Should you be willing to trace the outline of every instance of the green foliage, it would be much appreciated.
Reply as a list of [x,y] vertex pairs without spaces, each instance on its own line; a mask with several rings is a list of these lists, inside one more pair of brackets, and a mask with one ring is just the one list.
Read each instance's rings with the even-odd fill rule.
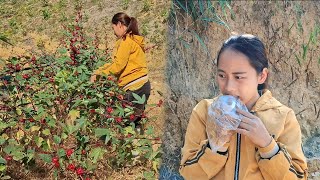
[[[200,26],[203,29],[208,28],[210,23],[215,23],[223,26],[228,29],[230,29],[227,23],[228,17],[228,10],[231,15],[231,19],[234,19],[235,17],[234,13],[230,5],[231,1],[223,0],[216,1],[206,0],[189,1],[175,0],[170,11],[170,19],[174,21],[177,26],[180,26],[178,19],[184,19],[181,16],[185,19],[191,18],[193,23],[188,23],[188,26],[184,27],[184,29],[179,33],[177,38],[186,49],[194,48],[190,42],[198,42],[202,48],[205,53],[208,53],[208,49],[204,38],[201,34]],[[224,16],[221,16],[219,12],[219,7]],[[192,41],[189,41],[190,37],[192,37]]]
[[154,179],[154,172],[152,171],[148,171],[143,173],[143,176],[146,180],[150,180]]
[[150,10],[151,7],[150,0],[144,0],[143,2],[143,6],[142,11],[146,12]]
[[141,33],[143,36],[147,36],[149,31],[149,28],[147,24],[145,23],[143,23],[140,29],[141,29]]
[[47,20],[51,17],[51,13],[50,13],[48,8],[44,8],[46,9],[42,10],[42,15],[45,20]]
[[134,93],[132,93],[132,94],[135,99],[136,100],[131,102],[139,104],[144,104],[144,103],[146,100],[146,98],[144,94],[141,98],[139,95],[138,95]]
[[129,1],[131,0],[122,0],[122,4],[121,4],[123,9],[126,9],[124,10],[128,9],[129,5]]
[[229,27],[222,18],[217,11],[217,7],[220,7],[225,17],[226,20],[227,18],[227,13],[226,8],[228,8],[231,14],[231,19],[234,19],[234,13],[230,5],[231,1],[221,0],[214,2],[219,4],[215,4],[214,5],[212,1],[208,0],[189,1],[175,0],[175,2],[178,6],[180,8],[188,15],[192,17],[193,21],[199,21],[199,23],[203,23],[206,27],[209,23],[213,22],[224,26],[228,28],[229,30]]
[[[320,45],[319,44],[318,40],[320,33],[320,27],[317,23],[309,35],[308,42],[301,45],[301,49],[303,49],[298,53],[300,54],[294,53],[294,54],[297,61],[300,66],[304,60],[305,61],[307,57],[309,51],[313,50],[314,48],[318,48],[316,47]],[[318,62],[320,62],[319,59]]]
[[[27,167],[31,162],[35,163],[39,161],[46,164],[47,170],[58,176],[62,173],[66,176],[79,176],[83,178],[94,175],[94,169],[101,160],[106,157],[108,165],[115,169],[128,165],[133,165],[135,156],[144,157],[141,163],[146,164],[148,163],[156,167],[151,171],[157,171],[160,157],[159,150],[153,150],[152,145],[155,140],[153,128],[144,135],[136,134],[133,121],[134,117],[141,116],[143,123],[149,119],[143,114],[137,114],[132,103],[124,99],[125,92],[117,85],[117,78],[113,76],[102,76],[98,82],[90,83],[90,78],[94,70],[104,63],[106,58],[110,62],[110,56],[99,51],[84,33],[82,22],[82,15],[79,11],[74,24],[66,27],[66,38],[58,51],[54,54],[43,54],[28,56],[12,57],[0,72],[2,88],[0,96],[4,97],[0,103],[0,173],[4,177],[10,165],[9,161],[14,161],[20,164],[19,168]],[[145,96],[140,97],[134,94],[137,104],[145,103]],[[70,163],[77,168],[76,172],[69,167]],[[62,171],[67,169],[71,172]]]
[[295,2],[294,5],[294,9],[296,13],[297,22],[298,30],[301,32],[303,32],[303,27],[301,19],[303,14],[304,14],[304,12],[299,2]]

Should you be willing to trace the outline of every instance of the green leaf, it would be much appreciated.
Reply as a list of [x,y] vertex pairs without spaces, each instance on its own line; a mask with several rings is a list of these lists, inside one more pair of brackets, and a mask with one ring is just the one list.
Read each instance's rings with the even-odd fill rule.
[[16,113],[20,116],[22,114],[22,110],[20,108],[16,108]]
[[129,113],[127,112],[131,112],[134,111],[130,108],[124,108],[124,112]]
[[46,129],[42,131],[43,134],[48,136],[49,135],[51,134],[49,129]]
[[26,155],[22,152],[20,151],[16,151],[12,153],[13,157],[14,160],[18,161],[24,158],[25,156]]
[[110,141],[111,137],[110,136],[106,136],[105,139],[105,144],[106,144]]
[[13,46],[14,45],[9,42],[10,41],[9,38],[6,38],[8,37],[2,34],[0,34],[0,40],[4,42]]
[[39,131],[41,127],[37,126],[32,126],[31,128],[31,132],[38,131]]
[[181,8],[188,14],[188,11],[186,7],[185,8],[185,4],[184,6],[180,1],[181,0],[176,0],[176,1]]
[[[0,165],[0,172],[2,172],[6,170],[6,165],[2,165],[4,164]],[[2,177],[1,179],[3,179]]]
[[80,111],[78,110],[70,110],[68,115],[67,124],[68,125],[73,125],[75,120],[80,117]]
[[53,172],[53,176],[55,180],[58,180],[58,172],[59,172],[56,168]]
[[52,156],[49,154],[39,154],[39,156],[43,161],[47,163],[51,163],[52,159]]
[[138,94],[134,93],[132,93],[133,96],[135,100],[140,101],[141,99],[141,98]]
[[62,133],[61,136],[62,139],[66,139],[68,136],[66,133]]
[[0,158],[0,164],[6,164],[7,163],[6,160],[1,157]]
[[113,114],[115,115],[122,116],[120,117],[124,116],[125,112],[124,114],[124,109],[118,105],[116,105],[116,109],[117,108],[114,112]]
[[1,136],[0,137],[0,145],[3,145],[6,141],[6,139]]
[[190,42],[188,42],[180,37],[180,38],[177,39],[181,41],[180,42],[184,45],[185,48],[189,49],[191,47],[189,43]]
[[307,53],[309,45],[308,47],[308,44],[306,45],[303,44],[302,46],[303,52],[302,59],[305,60],[306,58]]
[[0,122],[0,131],[1,131],[6,128],[9,127],[9,124],[5,123],[1,121]]
[[28,158],[27,163],[31,161],[29,160],[32,160],[33,159],[35,155],[35,151],[30,149],[27,151],[27,156]]
[[59,136],[55,135],[54,134],[53,139],[54,143],[59,144],[61,143],[61,138]]
[[67,53],[67,49],[65,48],[59,48],[58,51],[60,54],[64,54]]
[[54,171],[54,176],[56,180],[58,177],[58,170],[56,168]]
[[[14,150],[15,149],[17,148],[14,146],[19,144],[16,140],[16,139],[11,138],[9,139],[8,140],[9,145],[10,143],[10,148],[11,146]],[[12,146],[13,146],[14,147],[12,147]],[[20,146],[20,148],[21,148],[21,147]]]
[[103,149],[99,147],[98,147],[96,148],[95,148],[90,152],[89,157],[94,159],[91,161],[94,163],[97,163],[98,160],[103,157],[103,153],[104,153]]
[[80,139],[81,143],[84,143],[82,144],[89,142],[89,138],[90,140],[89,136],[82,136]]
[[79,131],[77,130],[81,129],[81,127],[83,124],[78,123],[74,126],[70,125],[72,126],[68,125],[67,126],[67,130],[69,131],[67,131],[69,135],[73,133]]
[[205,52],[209,52],[208,51],[207,47],[204,41],[203,40],[196,31],[190,30],[194,35],[197,39],[205,51]]
[[155,175],[153,171],[144,171],[143,174],[144,178],[148,180],[154,179],[155,177],[154,178]]
[[148,128],[146,132],[144,133],[147,135],[154,135],[154,127],[152,126],[148,126]]
[[98,96],[96,97],[102,98],[105,96],[101,93],[99,93],[95,95]]
[[42,137],[36,136],[34,137],[35,141],[36,144],[38,148],[39,147],[43,144],[42,143],[44,140]]
[[95,136],[99,138],[102,136],[106,135],[107,136],[111,135],[110,134],[110,130],[105,128],[96,128],[95,131]]
[[95,98],[92,99],[89,99],[89,104],[95,103],[99,101]]
[[198,0],[199,7],[201,14],[204,14],[204,8],[203,1],[202,0]]
[[89,105],[89,100],[83,100],[83,104],[87,107],[88,103]]
[[134,93],[132,93],[133,97],[137,100],[135,101],[131,101],[134,103],[140,104],[144,104],[146,100],[146,98],[144,94],[141,98],[138,94]]
[[46,139],[48,140],[44,142],[46,143],[43,145],[43,149],[46,150],[51,151],[50,139]]
[[138,102],[138,104],[144,104],[146,100],[146,97],[144,93],[141,100],[141,101]]
[[2,150],[7,154],[10,154],[16,149],[14,145],[9,145],[7,146]]
[[16,138],[18,141],[21,140],[24,136],[24,131],[22,131],[21,129],[17,132],[16,137]]
[[59,158],[60,156],[60,158],[65,156],[66,154],[64,149],[60,148],[57,152]]
[[299,65],[301,65],[301,61],[299,57],[296,55],[298,54],[294,54],[297,61]]
[[124,134],[126,135],[130,133],[131,134],[135,134],[135,132],[132,126],[128,126],[124,128]]
[[71,108],[75,108],[76,107],[82,102],[83,102],[83,101],[79,99],[75,99],[77,100],[73,101],[74,103],[71,107]]

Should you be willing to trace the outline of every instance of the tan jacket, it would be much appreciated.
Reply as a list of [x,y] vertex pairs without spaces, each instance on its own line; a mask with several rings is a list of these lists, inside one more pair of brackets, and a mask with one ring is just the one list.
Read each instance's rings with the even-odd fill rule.
[[[299,124],[292,109],[283,105],[273,97],[270,91],[266,90],[264,94],[257,101],[251,112],[261,119],[269,133],[274,137],[270,145],[264,148],[257,148],[248,138],[243,135],[237,134],[233,134],[226,153],[216,152],[212,152],[209,147],[206,133],[207,109],[214,100],[203,100],[199,102],[193,110],[187,129],[184,146],[182,149],[182,157],[180,169],[181,175],[187,180],[205,180],[209,179],[224,180],[232,180],[236,179],[243,180],[258,180],[262,179],[271,180],[284,180],[307,179],[307,166],[305,157],[302,150],[301,132]],[[280,148],[279,152],[269,159],[265,159],[261,158],[260,153],[266,153],[278,145]]]
[[[145,52],[144,51],[144,39],[142,36],[134,35],[126,35],[126,39],[120,38],[116,43],[114,52],[113,61],[112,63],[107,63],[93,73],[99,75],[103,74],[108,75],[112,73],[119,77],[119,87],[125,87],[125,90],[132,90],[130,91],[136,90],[148,81],[148,78],[146,77],[141,80],[136,80],[148,74]],[[129,84],[130,82],[130,86],[125,86]]]

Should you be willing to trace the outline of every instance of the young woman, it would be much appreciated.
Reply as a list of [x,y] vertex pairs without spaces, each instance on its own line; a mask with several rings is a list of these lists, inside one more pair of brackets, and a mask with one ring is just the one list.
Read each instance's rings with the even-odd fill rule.
[[208,142],[206,127],[208,115],[208,107],[216,99],[206,99],[199,102],[193,110],[187,129],[184,146],[182,149],[182,157],[180,171],[181,175],[186,179],[196,180],[209,179],[214,179],[221,180],[225,179],[258,180],[263,179],[270,180],[272,179],[277,180],[284,179],[288,180],[301,179],[307,179],[307,166],[305,157],[302,150],[301,132],[299,124],[292,109],[289,108],[282,104],[273,97],[270,91],[266,89],[266,82],[268,78],[268,62],[263,44],[256,36],[248,35],[233,36],[225,41],[217,56],[217,81],[220,90],[223,95],[231,95],[240,99],[251,113],[239,110],[236,111],[244,117],[236,131],[230,134],[229,141],[216,151],[212,151]]
[[[138,26],[137,21],[134,17],[130,17],[124,13],[118,13],[113,16],[112,21],[112,25],[115,35],[119,38],[116,42],[112,63],[108,63],[104,65],[94,72],[94,74],[91,78],[91,81],[95,81],[97,75],[106,75],[113,74],[117,76],[119,81],[119,86],[123,88],[127,93],[125,99],[129,101],[135,100],[133,97],[132,93],[135,93],[141,96],[145,95],[146,99],[145,104],[134,104],[137,110],[136,112],[138,115],[142,113],[144,109],[150,94],[151,88],[150,83],[148,77],[148,71],[147,67],[145,54],[144,49],[144,38],[140,34],[138,30]],[[135,121],[136,123],[140,118],[137,117]]]

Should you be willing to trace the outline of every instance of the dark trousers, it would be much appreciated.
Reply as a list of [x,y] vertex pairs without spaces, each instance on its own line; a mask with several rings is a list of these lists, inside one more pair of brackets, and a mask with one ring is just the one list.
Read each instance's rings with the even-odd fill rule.
[[147,104],[147,101],[149,98],[151,90],[151,85],[149,81],[147,81],[142,87],[136,90],[132,91],[128,90],[126,93],[125,100],[129,101],[130,102],[134,101],[135,99],[132,94],[133,93],[134,93],[140,96],[141,98],[144,94],[146,98],[146,99],[144,103],[145,104],[141,104],[133,103],[133,107],[135,108],[135,114],[136,116],[134,120],[133,120],[136,126],[139,125],[140,119],[141,121],[141,116],[143,113],[145,109],[145,105]]

